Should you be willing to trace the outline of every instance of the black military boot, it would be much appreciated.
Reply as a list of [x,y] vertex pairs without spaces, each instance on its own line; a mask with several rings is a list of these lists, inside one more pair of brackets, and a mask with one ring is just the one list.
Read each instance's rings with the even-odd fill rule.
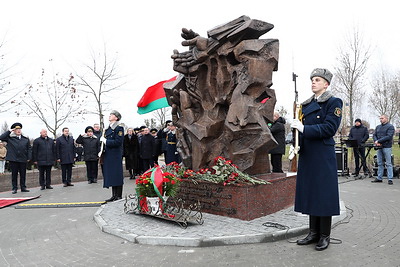
[[116,187],[114,186],[112,186],[112,197],[104,201],[109,202],[113,202],[115,200],[116,196]]
[[117,186],[116,188],[116,192],[115,199],[113,200],[118,200],[122,199],[122,195],[123,187],[121,184],[121,186]]
[[318,242],[320,239],[319,229],[320,221],[319,219],[320,217],[310,215],[309,218],[309,223],[310,231],[308,235],[305,238],[297,240],[297,244],[300,245],[306,245]]
[[320,238],[315,248],[316,250],[320,251],[324,250],[328,247],[330,243],[330,239],[331,227],[332,217],[330,216],[322,216],[324,217],[320,217],[320,229],[321,231]]

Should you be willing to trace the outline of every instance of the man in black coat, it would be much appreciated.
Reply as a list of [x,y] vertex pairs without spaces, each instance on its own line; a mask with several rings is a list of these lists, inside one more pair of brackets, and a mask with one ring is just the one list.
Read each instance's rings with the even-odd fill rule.
[[73,136],[69,136],[69,130],[66,126],[62,130],[63,135],[56,139],[56,149],[57,157],[56,155],[57,161],[61,163],[62,177],[62,181],[65,187],[74,185],[71,183],[72,175],[72,167],[75,161],[75,148]]
[[363,127],[361,119],[355,119],[355,124],[350,130],[349,136],[349,140],[356,140],[358,146],[353,148],[354,155],[355,161],[355,172],[351,174],[357,176],[358,176],[361,168],[360,167],[360,160],[361,158],[362,168],[363,166],[364,175],[368,175],[368,169],[366,165],[365,152],[365,142],[368,140],[369,136],[368,130],[364,125]]
[[123,154],[125,158],[125,166],[128,171],[129,171],[130,175],[130,179],[134,179],[136,174],[137,176],[140,172],[139,167],[139,162],[138,155],[139,145],[138,138],[134,132],[133,128],[128,128],[127,133],[124,137],[123,145],[123,149],[124,153]]
[[85,128],[85,134],[81,135],[76,139],[76,143],[83,145],[83,157],[85,162],[87,174],[87,179],[89,184],[97,183],[98,173],[98,154],[100,151],[100,139],[94,135],[94,129],[91,125]]
[[102,132],[100,130],[100,125],[97,123],[96,122],[93,126],[93,133],[99,140],[102,135]]
[[275,139],[278,144],[278,146],[270,150],[269,153],[271,157],[272,172],[281,173],[283,173],[282,166],[282,157],[285,153],[285,124],[286,122],[284,118],[282,118],[278,112],[274,112],[273,120],[274,120],[273,124],[272,124],[270,129],[271,133]]
[[155,138],[155,149],[154,162],[155,165],[159,165],[158,160],[158,158],[161,153],[161,141],[158,137],[157,135],[158,131],[156,128],[154,128],[150,130],[151,135]]
[[155,144],[155,138],[150,134],[149,127],[148,129],[147,127],[143,129],[141,140],[139,147],[140,147],[140,158],[142,159],[143,169],[145,171],[154,166],[154,157],[156,149]]
[[51,171],[52,167],[55,162],[55,143],[53,139],[48,137],[46,129],[42,129],[40,133],[40,137],[36,138],[33,143],[33,162],[38,166],[39,174],[39,183],[41,187],[41,190],[48,189],[54,189],[51,185]]
[[11,129],[7,131],[0,136],[0,140],[7,142],[7,151],[6,160],[9,161],[10,166],[12,174],[12,192],[13,194],[17,193],[18,185],[17,179],[18,177],[18,172],[20,175],[20,182],[21,192],[30,192],[26,187],[26,172],[27,162],[31,160],[32,152],[30,142],[28,138],[22,135],[22,123],[14,123],[11,127]]

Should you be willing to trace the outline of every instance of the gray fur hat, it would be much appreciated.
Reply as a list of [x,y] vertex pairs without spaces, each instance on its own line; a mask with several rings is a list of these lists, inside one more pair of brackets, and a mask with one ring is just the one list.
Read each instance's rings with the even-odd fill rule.
[[314,77],[321,77],[326,80],[330,85],[331,81],[331,78],[332,80],[333,74],[327,69],[321,68],[317,68],[313,70],[310,76],[310,80],[311,79]]
[[121,115],[118,111],[114,110],[110,112],[110,114],[114,114],[117,118],[118,121],[121,120],[122,116]]

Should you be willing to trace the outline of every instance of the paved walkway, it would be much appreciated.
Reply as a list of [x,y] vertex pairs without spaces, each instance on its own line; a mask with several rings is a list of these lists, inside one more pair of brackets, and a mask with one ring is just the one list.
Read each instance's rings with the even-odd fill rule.
[[[330,248],[322,252],[315,251],[313,246],[298,246],[290,242],[295,239],[285,240],[284,231],[271,227],[262,226],[266,222],[276,222],[291,227],[290,236],[297,234],[295,229],[301,232],[306,226],[307,217],[299,215],[290,209],[248,222],[212,215],[205,214],[203,225],[192,225],[184,230],[177,225],[139,215],[127,214],[123,213],[123,201],[108,204],[101,208],[90,207],[68,208],[15,209],[11,206],[0,210],[0,266],[208,266],[367,266],[400,266],[399,254],[400,232],[400,181],[396,178],[392,187],[386,183],[376,184],[371,183],[370,178],[362,180],[348,179],[341,177],[340,182],[341,199],[347,208],[347,218],[333,229],[332,237],[343,240],[342,244],[331,244]],[[101,183],[91,185],[81,182],[72,187],[64,188],[57,184],[53,190],[42,191],[37,188],[31,188],[31,192],[12,195],[10,191],[0,193],[0,197],[31,196],[41,194],[41,198],[28,202],[35,203],[98,201],[109,198],[110,190],[103,189]],[[134,181],[125,179],[124,193],[134,193]],[[113,235],[102,232],[98,227],[113,229]],[[174,233],[155,234],[172,228]],[[216,246],[214,245],[239,244],[232,246]],[[183,245],[182,247],[164,245]],[[146,244],[164,244],[155,246]]]
[[[140,244],[198,247],[269,242],[280,240],[288,237],[301,235],[308,232],[308,216],[297,213],[293,211],[293,207],[262,217],[248,221],[205,213],[203,213],[204,224],[190,223],[186,229],[181,228],[177,223],[138,214],[128,213],[124,213],[124,208],[125,200],[111,203],[102,206],[95,215],[95,221],[103,231]],[[333,223],[335,224],[346,217],[346,209],[342,202],[341,215],[333,217]],[[284,225],[285,229],[280,228]]]

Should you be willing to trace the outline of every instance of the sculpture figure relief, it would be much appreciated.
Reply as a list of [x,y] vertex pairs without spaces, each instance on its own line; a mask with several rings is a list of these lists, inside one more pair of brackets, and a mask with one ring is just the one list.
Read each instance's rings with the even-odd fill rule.
[[195,170],[212,165],[212,160],[217,156],[223,156],[232,160],[241,170],[251,174],[269,173],[268,150],[276,145],[267,125],[273,118],[273,113],[276,101],[275,92],[272,87],[272,71],[277,71],[278,65],[279,43],[277,39],[257,39],[262,35],[271,30],[274,26],[268,23],[243,16],[208,31],[208,38],[203,37],[191,30],[182,28],[183,46],[188,46],[190,50],[180,53],[175,49],[172,58],[174,62],[173,69],[180,73],[175,81],[164,84],[164,89],[172,109],[172,118],[179,128],[178,135],[178,149],[182,158],[184,165]]

